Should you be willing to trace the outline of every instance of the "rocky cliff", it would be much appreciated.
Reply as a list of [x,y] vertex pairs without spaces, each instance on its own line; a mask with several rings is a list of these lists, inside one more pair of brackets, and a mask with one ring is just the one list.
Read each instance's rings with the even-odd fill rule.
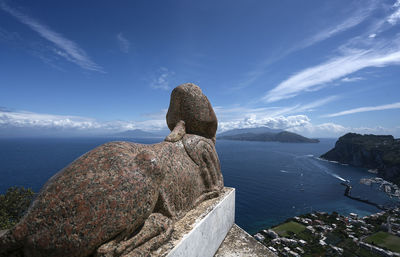
[[380,176],[397,184],[400,184],[400,139],[394,139],[394,137],[390,135],[381,136],[375,135],[362,135],[354,133],[348,133],[338,139],[334,148],[321,156],[321,158],[360,167],[364,167],[370,169],[376,169]]

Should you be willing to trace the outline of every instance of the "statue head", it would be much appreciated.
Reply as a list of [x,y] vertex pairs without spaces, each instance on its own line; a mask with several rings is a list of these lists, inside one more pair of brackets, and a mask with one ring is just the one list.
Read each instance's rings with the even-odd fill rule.
[[167,123],[170,130],[172,131],[180,120],[185,121],[186,133],[198,135],[215,140],[215,137],[217,129],[217,119],[213,109],[209,101],[202,91],[197,85],[191,83],[187,83],[178,86],[172,91],[169,108],[166,117]]

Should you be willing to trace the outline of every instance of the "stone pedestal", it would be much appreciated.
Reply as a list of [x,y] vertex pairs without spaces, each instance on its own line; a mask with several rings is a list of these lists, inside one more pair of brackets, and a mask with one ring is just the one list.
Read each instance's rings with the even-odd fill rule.
[[180,220],[175,223],[175,228],[170,241],[153,253],[152,256],[183,257],[212,257],[216,252],[234,223],[235,211],[235,189],[226,187],[223,191],[222,195],[217,198],[211,199],[203,202],[194,209],[190,211]]
[[268,250],[268,249],[239,227],[234,223],[235,213],[235,189],[231,188],[225,187],[221,196],[216,198],[205,201],[189,212],[180,220],[175,223],[175,229],[169,242],[165,244],[156,251],[152,253],[152,256],[174,257],[204,257],[253,256],[276,256]]

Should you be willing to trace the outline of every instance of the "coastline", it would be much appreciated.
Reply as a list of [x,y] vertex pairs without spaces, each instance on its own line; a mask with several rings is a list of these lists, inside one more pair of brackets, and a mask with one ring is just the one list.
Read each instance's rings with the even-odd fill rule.
[[335,212],[329,214],[325,212],[313,212],[290,218],[284,222],[269,228],[263,229],[252,236],[279,256],[301,256],[305,255],[316,254],[320,256],[324,255],[369,256],[400,256],[400,208],[392,208],[392,209],[375,213],[367,216],[361,217],[354,213],[347,216],[341,215]]

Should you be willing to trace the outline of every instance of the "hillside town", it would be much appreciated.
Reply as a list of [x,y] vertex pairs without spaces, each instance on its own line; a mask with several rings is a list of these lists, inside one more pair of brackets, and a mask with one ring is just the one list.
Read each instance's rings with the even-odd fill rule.
[[373,186],[375,185],[379,187],[379,189],[386,193],[390,198],[396,198],[400,199],[400,190],[399,186],[394,183],[392,183],[383,179],[379,177],[375,177],[373,178],[364,178],[360,179],[360,183],[369,186]]
[[331,214],[323,212],[316,212],[294,217],[281,224],[270,229],[263,230],[254,235],[255,238],[279,256],[361,256],[365,257],[374,256],[400,256],[400,209],[396,208],[359,218],[357,214],[352,213],[348,216],[343,216],[335,212]]

